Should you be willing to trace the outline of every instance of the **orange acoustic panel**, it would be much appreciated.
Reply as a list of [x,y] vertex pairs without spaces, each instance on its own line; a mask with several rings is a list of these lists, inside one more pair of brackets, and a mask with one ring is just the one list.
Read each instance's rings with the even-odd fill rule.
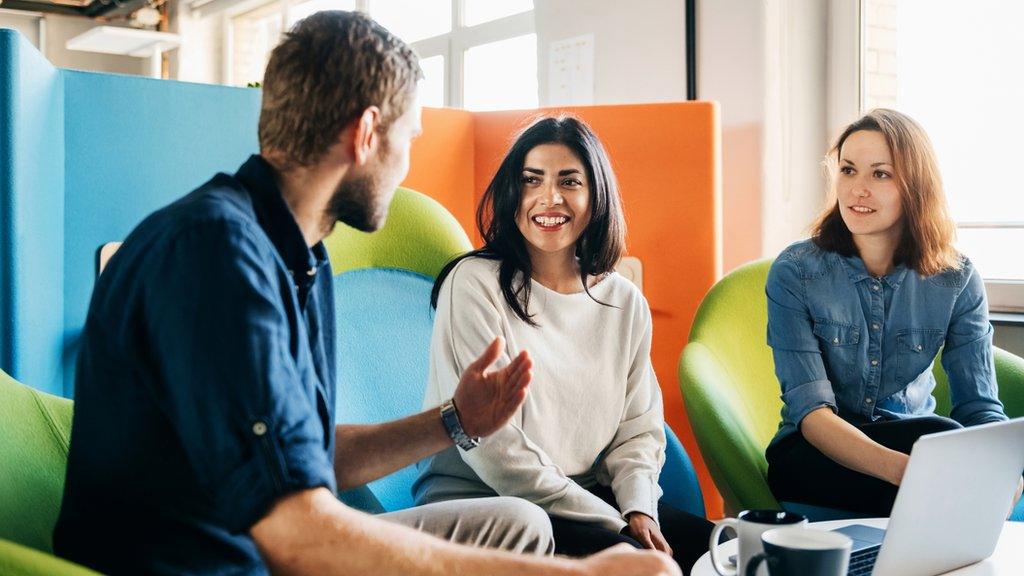
[[[704,464],[684,411],[676,366],[700,301],[721,274],[720,133],[717,105],[708,101],[666,104],[596,106],[471,114],[472,144],[467,144],[451,123],[446,124],[445,147],[440,150],[414,148],[413,166],[417,172],[429,167],[416,165],[422,161],[436,165],[455,165],[462,179],[468,172],[473,179],[467,207],[464,182],[448,184],[452,205],[428,190],[422,190],[440,200],[466,225],[462,215],[468,215],[470,237],[480,244],[472,222],[475,207],[516,133],[541,116],[571,113],[589,124],[604,144],[617,177],[624,204],[627,224],[627,253],[642,262],[644,292],[652,310],[654,325],[652,359],[664,396],[666,420],[678,434],[697,469],[710,518],[722,516],[722,503]],[[424,110],[424,143],[434,122],[457,120],[459,130],[466,126],[464,117],[447,116],[457,111]],[[446,154],[463,154],[468,147],[475,157],[473,163],[438,158]],[[450,181],[448,176],[431,174],[437,183]]]
[[474,174],[475,159],[473,122],[473,112],[455,109],[424,108],[421,119],[423,131],[412,143],[409,173],[401,185],[425,194],[438,201],[449,210],[472,238],[476,239],[475,228]]

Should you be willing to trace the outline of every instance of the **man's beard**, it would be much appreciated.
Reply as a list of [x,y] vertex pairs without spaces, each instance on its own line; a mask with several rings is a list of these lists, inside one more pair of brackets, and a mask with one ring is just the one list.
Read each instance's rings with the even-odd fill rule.
[[327,207],[325,217],[329,227],[333,227],[334,222],[338,221],[361,231],[370,232],[376,231],[382,226],[386,210],[379,206],[382,195],[377,191],[380,185],[377,178],[371,174],[366,174],[355,177],[345,178],[339,184],[331,198]]

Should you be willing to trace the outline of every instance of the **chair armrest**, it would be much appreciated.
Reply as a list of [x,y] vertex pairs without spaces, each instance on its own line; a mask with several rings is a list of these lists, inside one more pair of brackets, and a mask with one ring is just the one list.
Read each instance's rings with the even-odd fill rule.
[[665,462],[659,478],[659,484],[664,492],[662,498],[665,503],[677,509],[702,517],[706,515],[702,492],[695,469],[690,458],[676,435],[666,422],[665,426],[666,442]]
[[10,541],[0,539],[0,574],[7,576],[99,576],[98,573],[54,556]]
[[764,454],[748,424],[723,391],[737,389],[728,373],[709,348],[698,342],[691,342],[685,347],[680,359],[679,370],[680,385],[686,409],[702,455],[715,482],[724,499],[728,513],[751,508],[779,508],[778,503],[770,492],[765,478],[767,465]]

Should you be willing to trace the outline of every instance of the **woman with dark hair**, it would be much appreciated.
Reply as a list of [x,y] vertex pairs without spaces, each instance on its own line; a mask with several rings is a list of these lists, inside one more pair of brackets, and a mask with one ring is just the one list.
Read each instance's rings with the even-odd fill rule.
[[616,182],[602,144],[585,124],[571,116],[539,119],[516,138],[485,193],[476,215],[484,246],[450,262],[438,277],[431,298],[436,309],[426,406],[436,406],[452,395],[455,378],[474,357],[473,353],[500,335],[505,339],[504,364],[528,349],[534,361],[532,390],[521,409],[504,428],[481,441],[477,447],[466,441],[423,462],[414,491],[418,503],[498,495],[522,497],[544,508],[552,519],[557,553],[582,556],[622,542],[670,553],[685,571],[706,551],[712,525],[706,520],[661,504],[658,480],[664,458],[665,443],[662,399],[650,358],[652,321],[647,302],[636,287],[613,270],[623,251],[625,225]]
[[[918,123],[896,111],[878,108],[846,127],[828,156],[833,189],[828,205],[813,226],[812,237],[786,248],[772,266],[767,280],[768,336],[784,401],[781,426],[767,449],[769,487],[777,499],[842,509],[872,516],[889,516],[914,442],[924,434],[1007,419],[997,395],[988,309],[982,278],[969,260],[954,249],[955,225],[949,216],[937,162],[928,137]],[[948,376],[952,403],[951,419],[935,415],[933,363],[942,345],[942,364]]]

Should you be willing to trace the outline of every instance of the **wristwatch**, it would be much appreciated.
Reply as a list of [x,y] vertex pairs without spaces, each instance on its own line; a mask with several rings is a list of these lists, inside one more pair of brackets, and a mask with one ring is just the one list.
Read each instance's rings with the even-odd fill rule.
[[448,435],[459,448],[468,451],[478,446],[480,439],[468,436],[462,427],[453,398],[451,398],[442,403],[440,410],[442,422]]

